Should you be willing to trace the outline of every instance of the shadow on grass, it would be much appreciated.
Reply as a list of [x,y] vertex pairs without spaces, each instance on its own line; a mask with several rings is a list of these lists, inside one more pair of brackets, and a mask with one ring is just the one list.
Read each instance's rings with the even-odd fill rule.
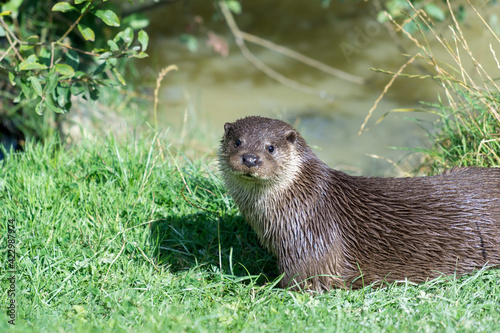
[[260,275],[257,283],[262,284],[275,279],[279,274],[275,258],[260,246],[256,235],[240,215],[226,215],[218,217],[210,213],[199,213],[181,216],[171,216],[153,223],[151,227],[151,235],[153,244],[157,245],[155,254],[160,265],[168,265],[172,272],[187,270],[196,266],[202,265],[219,267],[222,262],[222,271],[227,274],[233,274],[237,276]]

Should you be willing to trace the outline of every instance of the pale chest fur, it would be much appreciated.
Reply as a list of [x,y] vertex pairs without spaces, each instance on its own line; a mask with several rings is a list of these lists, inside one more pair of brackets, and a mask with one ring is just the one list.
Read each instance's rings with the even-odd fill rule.
[[273,189],[265,188],[251,184],[246,187],[244,191],[230,191],[240,211],[248,223],[256,233],[261,242],[264,247],[275,255],[277,255],[275,247],[275,243],[278,236],[277,231],[282,222],[282,218],[277,210],[276,193]]

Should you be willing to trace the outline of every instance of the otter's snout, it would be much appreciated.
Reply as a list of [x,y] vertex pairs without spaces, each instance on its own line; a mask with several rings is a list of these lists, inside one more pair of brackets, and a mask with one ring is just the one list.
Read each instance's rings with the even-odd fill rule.
[[242,160],[243,164],[247,166],[249,168],[258,166],[261,162],[260,158],[259,157],[252,154],[243,154],[242,156]]

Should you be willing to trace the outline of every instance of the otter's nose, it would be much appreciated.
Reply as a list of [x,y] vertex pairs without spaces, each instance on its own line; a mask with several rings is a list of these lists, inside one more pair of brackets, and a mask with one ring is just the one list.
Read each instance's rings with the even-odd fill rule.
[[242,162],[249,168],[257,166],[260,164],[260,160],[259,157],[251,154],[243,154],[242,157]]

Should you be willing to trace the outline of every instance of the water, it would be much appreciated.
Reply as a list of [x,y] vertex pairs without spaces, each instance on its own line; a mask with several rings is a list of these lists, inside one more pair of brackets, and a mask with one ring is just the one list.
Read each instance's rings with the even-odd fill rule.
[[[216,150],[223,130],[223,123],[250,115],[258,115],[280,118],[296,126],[321,159],[333,167],[353,174],[376,175],[401,175],[417,166],[419,157],[407,158],[408,150],[395,150],[390,147],[424,147],[430,144],[425,134],[437,116],[421,113],[392,113],[374,127],[375,120],[393,109],[422,109],[420,101],[435,102],[440,91],[438,85],[429,80],[398,79],[378,106],[368,124],[370,130],[358,136],[358,132],[369,110],[391,77],[369,69],[377,68],[395,71],[406,61],[385,28],[376,22],[370,4],[366,2],[354,4],[347,2],[340,5],[334,1],[329,9],[324,9],[317,2],[305,3],[265,2],[259,1],[243,2],[243,15],[235,16],[235,20],[242,30],[299,52],[329,65],[366,79],[368,84],[358,85],[321,72],[270,50],[247,43],[253,54],[263,62],[288,78],[335,96],[334,100],[324,99],[285,87],[256,69],[242,56],[224,22],[212,23],[212,18],[215,14],[211,2],[192,1],[189,8],[182,2],[167,6],[151,15],[149,59],[142,69],[145,82],[154,82],[160,69],[171,64],[178,65],[179,71],[171,74],[162,82],[159,114],[160,124],[182,140],[207,145]],[[229,56],[224,58],[205,47],[203,37],[196,53],[188,51],[185,44],[179,43],[179,35],[187,25],[189,13],[200,15],[210,28],[225,38],[230,44]],[[471,47],[487,56],[487,42],[484,30],[476,20],[464,28],[471,37]],[[402,170],[393,167],[387,160],[401,163]],[[410,42],[404,42],[406,49],[415,51]],[[419,73],[415,67],[410,66],[407,72]],[[485,60],[486,64],[495,68],[493,60]],[[375,158],[367,155],[377,155],[384,158]],[[188,126],[184,128],[185,118]]]

